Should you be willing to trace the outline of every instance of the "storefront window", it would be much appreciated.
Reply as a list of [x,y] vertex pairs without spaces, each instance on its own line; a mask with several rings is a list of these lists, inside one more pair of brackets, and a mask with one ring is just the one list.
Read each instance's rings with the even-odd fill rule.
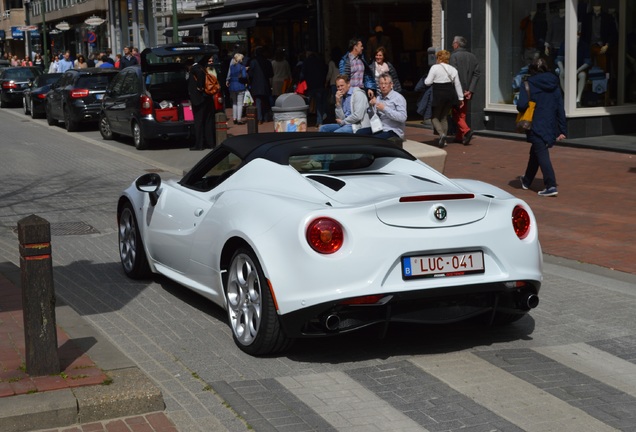
[[[636,29],[636,5],[625,0],[533,0],[490,0],[491,29],[489,44],[489,102],[490,106],[515,104],[529,64],[539,57],[546,59],[560,79],[567,109],[606,107],[636,102]],[[620,11],[624,11],[625,16],[621,17]]]

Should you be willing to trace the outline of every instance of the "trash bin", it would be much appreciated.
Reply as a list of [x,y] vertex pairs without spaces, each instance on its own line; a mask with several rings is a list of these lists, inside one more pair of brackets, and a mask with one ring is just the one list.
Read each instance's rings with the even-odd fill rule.
[[274,120],[274,128],[275,132],[305,132],[307,129],[307,113],[308,107],[303,97],[293,93],[286,93],[281,95],[276,99],[275,106],[272,108]]

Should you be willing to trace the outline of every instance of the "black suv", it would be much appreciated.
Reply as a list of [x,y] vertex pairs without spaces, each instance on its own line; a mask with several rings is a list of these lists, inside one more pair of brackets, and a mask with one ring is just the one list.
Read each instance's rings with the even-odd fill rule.
[[76,131],[81,123],[97,123],[102,99],[107,87],[117,74],[117,70],[110,68],[86,68],[77,70],[73,69],[67,70],[51,88],[47,95],[46,110],[46,117],[49,125],[56,125],[60,120],[64,122],[68,132]]
[[4,108],[12,104],[19,105],[22,101],[24,91],[28,86],[31,81],[42,73],[39,68],[31,67],[10,67],[0,71],[0,107]]
[[186,60],[190,58],[196,61],[204,56],[218,53],[218,48],[213,44],[181,43],[148,48],[141,53],[141,64],[123,69],[112,82],[103,98],[98,129],[104,139],[109,140],[119,135],[132,137],[135,147],[139,150],[147,149],[154,139],[189,139],[194,137],[194,123],[188,94]]

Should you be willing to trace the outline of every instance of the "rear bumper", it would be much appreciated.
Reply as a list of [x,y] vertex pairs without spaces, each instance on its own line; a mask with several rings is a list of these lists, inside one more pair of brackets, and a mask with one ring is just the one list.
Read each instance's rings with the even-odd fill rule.
[[14,103],[22,102],[23,95],[23,91],[21,90],[11,90],[9,91],[4,91],[0,94],[2,98],[5,102]]
[[194,122],[190,121],[173,121],[157,122],[154,118],[145,117],[140,120],[140,124],[144,137],[148,139],[186,139],[194,137]]
[[525,281],[525,285],[518,288],[510,288],[502,283],[390,293],[384,295],[378,303],[371,305],[344,305],[339,301],[325,303],[302,309],[280,316],[281,323],[286,335],[292,338],[327,336],[354,331],[375,324],[397,322],[406,322],[428,324],[443,324],[457,322],[485,314],[502,313],[522,316],[535,306],[531,303],[537,300],[541,283],[537,281]]
[[86,122],[90,123],[94,122],[98,122],[99,118],[99,114],[101,109],[101,104],[97,103],[87,105],[82,102],[77,102],[71,105],[70,104],[73,118],[74,121],[81,122]]

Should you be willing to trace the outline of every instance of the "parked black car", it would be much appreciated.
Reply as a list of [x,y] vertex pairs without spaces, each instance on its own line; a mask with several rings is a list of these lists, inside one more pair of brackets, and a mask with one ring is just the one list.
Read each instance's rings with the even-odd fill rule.
[[46,96],[51,87],[63,74],[61,73],[48,73],[37,76],[34,80],[29,82],[23,93],[23,109],[25,115],[31,115],[32,118],[37,118],[45,116]]
[[29,82],[42,73],[39,68],[31,67],[9,67],[0,71],[0,107],[4,108],[10,105],[16,105],[21,103],[24,89],[27,88]]
[[54,126],[59,121],[64,121],[67,132],[76,131],[82,123],[97,123],[102,99],[107,87],[116,75],[118,71],[111,68],[88,68],[79,70],[73,69],[67,70],[59,80],[51,86],[51,90],[47,93],[46,112],[47,123]]
[[148,148],[155,139],[189,139],[194,137],[194,124],[187,86],[186,59],[191,58],[196,61],[204,56],[218,53],[218,47],[210,44],[180,43],[147,48],[141,54],[141,64],[123,69],[112,82],[103,99],[101,108],[99,129],[103,138],[108,140],[120,135],[132,137],[135,147],[140,150]]

